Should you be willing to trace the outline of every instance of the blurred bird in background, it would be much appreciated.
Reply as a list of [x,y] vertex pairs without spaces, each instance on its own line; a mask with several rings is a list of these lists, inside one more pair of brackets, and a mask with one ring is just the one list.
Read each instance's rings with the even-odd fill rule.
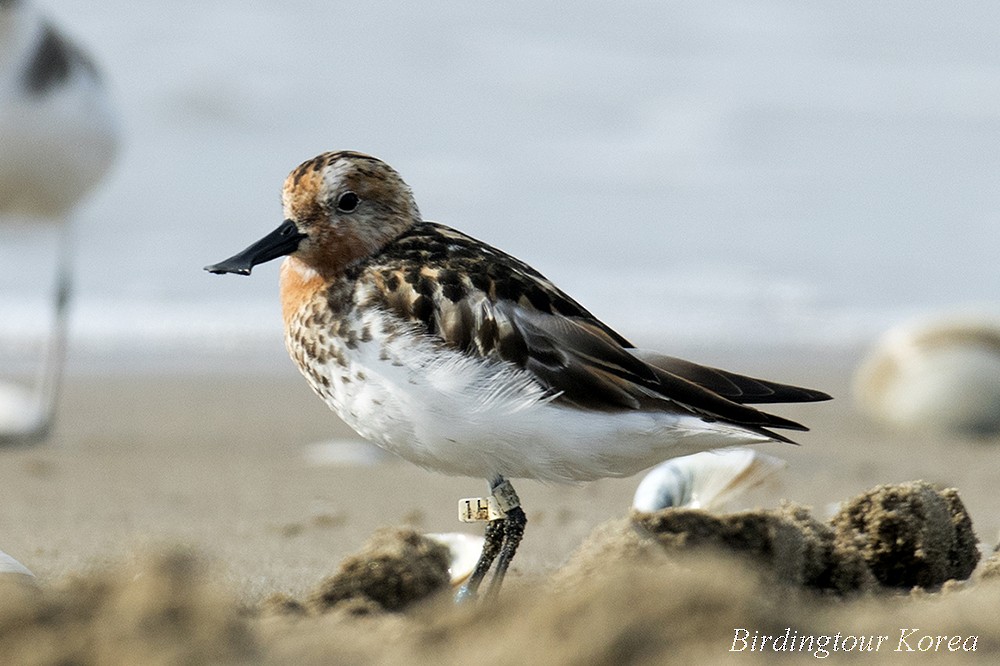
[[67,310],[71,289],[71,248],[69,223],[72,211],[102,179],[113,162],[120,143],[118,120],[97,68],[84,51],[65,36],[26,0],[0,0],[0,257],[6,258],[0,266],[0,294],[5,305],[0,317],[0,443],[43,439],[51,427],[64,362],[67,327]]

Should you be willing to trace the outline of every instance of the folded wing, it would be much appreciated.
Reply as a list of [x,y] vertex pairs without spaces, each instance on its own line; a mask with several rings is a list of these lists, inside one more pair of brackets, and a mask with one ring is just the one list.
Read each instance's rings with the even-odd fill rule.
[[[716,385],[723,385],[729,395],[717,392],[693,379],[650,364],[617,343],[600,328],[585,320],[543,313],[501,302],[494,306],[498,316],[511,321],[511,329],[522,337],[526,353],[522,366],[533,373],[544,386],[559,392],[561,401],[590,409],[647,409],[694,413],[706,421],[725,421],[781,441],[792,441],[766,428],[808,430],[799,423],[757,410],[729,397],[750,395],[760,397],[767,393],[765,386],[784,387],[778,384],[762,383],[758,388],[752,379],[729,373],[717,376],[710,373],[695,373],[696,364],[683,362],[681,367],[690,375],[711,377]],[[819,392],[802,389],[798,399],[819,400],[828,397]]]
[[638,349],[533,269],[509,255],[447,227],[427,222],[416,226],[385,249],[366,267],[369,305],[382,307],[447,345],[484,359],[507,361],[531,373],[552,394],[554,402],[594,410],[653,410],[693,414],[707,421],[724,421],[777,440],[791,441],[767,428],[806,430],[803,425],[747,406],[753,403],[803,402],[829,399],[821,392],[753,378]]

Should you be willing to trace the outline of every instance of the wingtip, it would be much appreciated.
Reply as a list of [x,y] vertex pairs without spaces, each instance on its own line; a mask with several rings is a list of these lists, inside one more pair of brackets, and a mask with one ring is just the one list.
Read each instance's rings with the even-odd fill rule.
[[[795,446],[802,446],[799,442],[780,434],[766,428],[760,428],[757,432],[775,441],[788,444]],[[808,428],[800,425],[801,424],[796,424],[799,428],[788,428],[795,430],[804,432],[809,430]]]
[[813,402],[828,401],[834,399],[833,396],[822,391],[808,389],[810,397],[806,402]]

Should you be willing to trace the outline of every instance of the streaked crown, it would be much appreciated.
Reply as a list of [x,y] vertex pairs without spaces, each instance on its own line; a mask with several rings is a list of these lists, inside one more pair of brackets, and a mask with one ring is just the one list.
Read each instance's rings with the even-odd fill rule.
[[303,163],[293,170],[286,179],[283,190],[284,214],[306,237],[294,255],[319,273],[329,276],[338,272],[354,260],[370,255],[420,221],[420,214],[411,190],[394,169],[379,159],[358,152],[340,151],[325,153]]

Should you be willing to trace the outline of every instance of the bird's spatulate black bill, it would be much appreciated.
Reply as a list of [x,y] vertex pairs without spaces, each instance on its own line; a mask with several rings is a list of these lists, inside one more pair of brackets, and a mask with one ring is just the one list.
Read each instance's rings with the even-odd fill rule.
[[243,275],[250,275],[254,266],[293,253],[305,237],[291,220],[285,220],[278,228],[237,254],[219,263],[205,267],[206,271],[217,274],[233,273]]

